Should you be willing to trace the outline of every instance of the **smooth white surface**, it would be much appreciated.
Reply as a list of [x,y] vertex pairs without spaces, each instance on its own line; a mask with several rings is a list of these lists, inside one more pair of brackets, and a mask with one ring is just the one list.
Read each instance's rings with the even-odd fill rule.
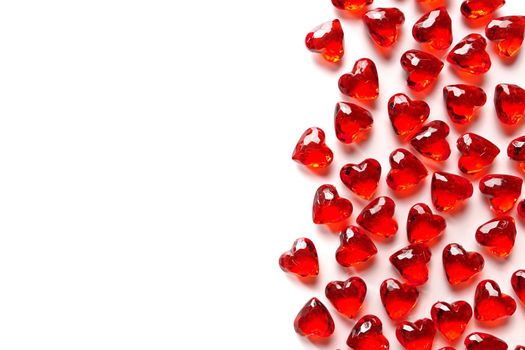
[[[346,58],[339,70],[325,66],[304,48],[303,37],[312,27],[337,16],[329,0],[252,2],[230,1],[30,1],[3,2],[0,13],[0,97],[0,213],[0,349],[276,349],[347,348],[344,342],[353,324],[334,314],[337,332],[328,344],[314,345],[294,334],[292,324],[295,314],[312,295],[322,298],[325,283],[349,276],[333,260],[339,237],[311,224],[311,203],[315,189],[322,183],[333,183],[354,202],[356,216],[363,204],[345,190],[337,177],[338,170],[344,163],[361,161],[365,156],[377,158],[387,171],[388,154],[398,145],[386,115],[386,102],[393,93],[407,91],[398,60],[404,50],[418,46],[410,36],[410,27],[421,14],[412,0],[376,0],[373,6],[399,6],[407,16],[402,38],[389,59],[378,55],[357,19],[345,18]],[[382,93],[374,108],[374,133],[366,143],[345,149],[336,142],[332,127],[333,106],[340,98],[336,79],[360,57],[369,57],[377,61]],[[449,218],[446,236],[433,250],[432,280],[422,291],[421,301],[411,318],[427,317],[430,305],[437,300],[472,299],[474,286],[454,293],[446,284],[440,266],[441,247],[453,240],[472,250],[478,248],[473,238],[475,228],[492,216],[477,191],[464,212]],[[492,138],[503,151],[492,171],[515,171],[503,152],[512,136],[501,131],[490,102],[496,82],[524,84],[525,64],[522,54],[513,65],[505,65],[493,54],[494,67],[482,81],[490,100],[470,130]],[[379,244],[381,255],[370,269],[358,272],[368,281],[369,294],[365,311],[382,317],[392,349],[399,349],[392,327],[379,304],[378,287],[383,279],[396,275],[387,262],[388,255],[406,244],[404,223],[409,206],[419,201],[429,202],[428,187],[415,196],[398,201],[399,236],[390,245]],[[289,159],[296,141],[307,126],[322,126],[336,155],[330,176],[318,177],[304,171]],[[311,237],[318,246],[322,271],[316,285],[305,286],[280,271],[276,259],[299,236]],[[515,252],[505,264],[488,257],[484,276],[495,277],[505,292],[510,292],[509,273],[524,266],[525,232],[521,222]],[[524,310],[522,306],[508,324],[489,331],[508,340],[511,346],[524,342]],[[446,119],[439,88],[461,81],[446,67],[435,90],[427,99],[432,109],[431,119]],[[459,18],[459,1],[450,1],[457,41],[470,31]],[[523,0],[510,0],[497,14],[525,14]],[[456,151],[443,169],[455,171]],[[467,331],[488,330],[473,321]],[[452,144],[460,133],[453,129],[449,139]],[[390,194],[382,179],[380,194]],[[445,345],[439,335],[436,344]]]

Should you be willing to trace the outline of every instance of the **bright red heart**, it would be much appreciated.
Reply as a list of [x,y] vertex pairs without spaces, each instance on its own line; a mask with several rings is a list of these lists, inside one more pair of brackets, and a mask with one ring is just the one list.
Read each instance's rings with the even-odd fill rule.
[[515,292],[519,299],[525,307],[525,270],[518,270],[512,275],[511,282],[513,288]]
[[491,220],[479,227],[476,232],[476,239],[479,244],[487,248],[488,251],[498,257],[508,257],[513,249],[517,232],[516,229],[514,218],[507,216],[501,216]]
[[415,286],[419,286],[424,284],[427,282],[429,273],[427,265],[430,261],[432,255],[428,247],[423,244],[412,244],[392,254],[389,259],[391,263],[408,283]]
[[340,102],[336,106],[334,116],[334,120],[336,136],[342,143],[349,144],[356,142],[365,137],[368,132],[372,127],[373,123],[373,118],[370,112],[366,109],[352,103]]
[[472,133],[465,133],[457,139],[457,148],[461,155],[458,161],[458,167],[463,173],[470,174],[474,174],[479,172],[490,166],[500,152],[499,148],[493,143],[479,135]]
[[329,166],[333,159],[333,153],[329,147],[325,143],[325,134],[323,130],[317,127],[313,127],[306,130],[299,140],[293,152],[292,159],[299,163],[304,165],[309,168],[313,169],[320,168],[325,168]]
[[380,293],[382,303],[389,317],[393,320],[399,320],[405,318],[412,310],[416,304],[419,296],[419,292],[416,287],[402,283],[394,279],[387,279],[381,284]]
[[523,180],[516,176],[500,174],[491,174],[485,176],[480,180],[479,187],[481,193],[488,197],[491,209],[495,214],[500,215],[506,213],[511,210],[514,206],[521,193]]
[[439,7],[423,15],[414,25],[412,29],[412,34],[415,40],[421,43],[425,43],[437,50],[442,50],[448,48],[452,43],[453,38],[452,35],[452,21],[445,7]]
[[333,334],[335,327],[332,317],[326,307],[316,298],[313,298],[307,302],[295,318],[294,325],[295,330],[299,335],[316,338],[327,338]]
[[423,203],[417,203],[410,209],[407,220],[407,235],[409,243],[426,243],[435,239],[441,235],[446,228],[446,221],[442,216],[433,214],[429,206]]
[[398,229],[398,225],[394,217],[395,209],[395,203],[391,198],[384,196],[375,199],[368,204],[362,211],[357,218],[356,221],[360,226],[369,231],[384,238],[388,238],[394,236]]
[[507,154],[510,159],[520,162],[525,162],[525,136],[521,136],[521,137],[516,138],[509,143],[507,150]]
[[345,281],[333,281],[328,284],[325,289],[325,294],[328,299],[333,305],[338,312],[350,318],[355,318],[361,307],[365,299],[367,292],[367,287],[364,281],[358,277],[351,277]]
[[525,89],[524,89],[517,85],[511,84],[498,84],[495,89],[494,102],[498,118],[503,124],[510,125],[515,125],[519,123],[525,115]]
[[428,104],[422,100],[413,100],[403,93],[393,95],[389,100],[388,105],[388,114],[393,127],[396,134],[402,137],[405,137],[410,135],[417,131],[428,118],[430,111]]
[[354,350],[389,350],[389,343],[387,339],[383,334],[382,329],[382,323],[379,318],[373,315],[364,315],[354,326],[347,340],[347,345]]
[[352,11],[358,11],[367,6],[373,3],[373,0],[332,0],[332,4],[337,8],[343,10]]
[[342,58],[344,54],[344,33],[340,21],[336,19],[332,21],[326,22],[315,28],[307,34],[305,41],[306,47],[313,52],[320,53],[324,59],[330,62],[339,62]]
[[461,12],[466,18],[471,19],[476,19],[484,17],[490,15],[505,4],[505,0],[465,0],[461,6]]
[[497,43],[498,50],[500,55],[506,57],[513,57],[520,49],[524,40],[525,28],[525,16],[507,16],[494,19],[487,25],[485,32],[486,36],[488,39]]
[[515,313],[517,306],[515,300],[511,297],[502,293],[498,284],[491,280],[484,280],[479,283],[476,289],[474,310],[475,318],[480,321],[494,321],[511,316]]
[[450,52],[447,57],[447,61],[458,69],[468,73],[477,75],[487,73],[491,66],[490,57],[486,51],[487,44],[486,39],[479,34],[470,34],[462,39]]
[[444,248],[442,256],[443,264],[448,282],[452,285],[457,285],[466,282],[479,273],[484,268],[484,259],[482,255],[476,252],[467,252],[461,245],[454,243],[448,245]]
[[473,315],[472,307],[466,301],[458,301],[451,304],[444,302],[438,302],[433,305],[431,309],[431,315],[436,327],[440,332],[449,342],[453,342],[460,338],[464,332]]
[[340,170],[340,177],[343,183],[355,194],[365,199],[369,199],[373,197],[376,191],[381,175],[381,165],[377,160],[369,158],[358,164],[347,164]]
[[483,89],[476,86],[464,84],[457,84],[455,85],[448,85],[443,88],[443,94],[448,114],[452,122],[462,125],[470,123],[474,116],[476,111],[486,103],[487,97]]
[[319,271],[318,255],[314,244],[309,238],[300,238],[295,241],[291,249],[280,256],[279,263],[280,266],[283,271],[292,273],[302,277],[317,276]]
[[431,196],[433,204],[438,211],[446,212],[455,209],[464,201],[471,197],[473,193],[473,187],[469,180],[461,176],[443,172],[435,172],[432,178],[431,189]]
[[387,176],[386,181],[388,186],[395,191],[404,191],[412,189],[422,181],[428,174],[428,172],[423,164],[419,159],[406,149],[399,148],[390,154],[389,161],[391,168]]
[[400,344],[407,350],[431,350],[436,332],[433,320],[426,318],[415,321],[414,323],[404,321],[396,327],[396,336]]
[[373,61],[367,58],[363,58],[356,61],[351,73],[343,74],[339,79],[339,90],[345,95],[361,100],[373,100],[377,98],[379,94],[379,81],[376,67]]
[[423,126],[411,140],[410,143],[419,153],[428,158],[438,161],[443,161],[449,158],[451,152],[449,143],[446,139],[450,130],[448,125],[444,122],[439,120],[435,120]]
[[377,254],[377,248],[373,242],[362,229],[356,226],[350,226],[340,233],[340,245],[336,252],[336,259],[339,264],[345,267],[350,267],[367,261]]
[[409,88],[415,91],[423,91],[435,82],[443,68],[444,64],[441,60],[431,54],[418,50],[409,50],[404,53],[401,58],[401,64],[403,69],[408,73],[407,80],[407,84]]
[[466,350],[508,350],[508,345],[502,340],[489,334],[485,333],[478,332],[474,332],[466,337],[464,344],[466,346]]
[[363,16],[363,20],[368,29],[370,36],[376,44],[382,47],[390,47],[396,42],[399,34],[399,29],[405,20],[404,14],[398,8],[377,8],[366,12]]
[[350,201],[344,198],[340,197],[336,189],[333,185],[326,185],[319,186],[314,198],[312,214],[314,223],[319,224],[332,224],[341,222],[349,218],[353,210],[353,207]]
[[517,209],[518,216],[523,220],[525,220],[525,199],[518,202]]

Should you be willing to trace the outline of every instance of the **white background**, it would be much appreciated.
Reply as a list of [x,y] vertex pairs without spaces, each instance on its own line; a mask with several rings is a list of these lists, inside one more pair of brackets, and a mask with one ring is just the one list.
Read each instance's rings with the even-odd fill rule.
[[[379,159],[386,175],[388,154],[399,145],[391,130],[385,103],[392,94],[407,91],[399,61],[402,51],[418,47],[410,35],[411,25],[423,14],[413,0],[376,0],[374,6],[399,6],[407,15],[402,37],[389,58],[379,55],[367,37],[361,22],[351,16],[342,20],[346,36],[346,56],[339,69],[323,64],[304,47],[304,35],[313,27],[338,15],[328,0],[247,2],[243,1],[128,1],[108,0],[78,1],[2,1],[0,19],[0,349],[279,349],[346,348],[345,340],[353,324],[333,312],[337,331],[327,344],[313,344],[295,335],[292,324],[295,315],[311,296],[323,298],[325,283],[350,275],[338,266],[333,257],[339,237],[311,223],[311,204],[316,187],[331,182],[355,204],[354,218],[364,205],[345,189],[337,178],[341,165],[371,157]],[[336,142],[332,124],[334,104],[340,99],[336,80],[360,57],[370,57],[378,64],[381,94],[372,111],[376,121],[369,141],[346,149]],[[492,216],[477,190],[464,211],[448,218],[447,235],[433,250],[431,282],[422,289],[422,297],[411,318],[426,317],[435,300],[473,299],[474,286],[453,292],[444,281],[440,258],[442,246],[453,241],[475,250],[474,229]],[[523,54],[512,64],[505,64],[492,53],[494,67],[479,83],[486,89],[490,101],[469,130],[491,138],[502,150],[492,171],[517,172],[505,155],[506,145],[521,132],[505,133],[496,120],[491,100],[495,84],[502,82],[525,84]],[[409,206],[419,201],[429,202],[428,180],[424,189],[412,197],[397,200],[398,236],[391,244],[379,244],[380,254],[372,267],[357,273],[367,280],[369,293],[364,312],[377,314],[382,320],[392,349],[400,349],[379,301],[378,288],[383,279],[396,276],[386,257],[406,244],[405,221]],[[289,159],[299,135],[309,126],[323,127],[336,158],[329,175],[322,177],[308,173]],[[305,285],[280,271],[276,259],[300,236],[312,237],[320,253],[321,273],[316,284]],[[506,263],[488,257],[483,276],[495,278],[505,292],[511,293],[510,274],[525,265],[524,225],[520,223],[515,252]],[[510,345],[525,344],[523,306],[507,324],[490,329],[473,321],[467,331],[486,330],[508,340]],[[426,99],[432,108],[431,119],[446,119],[440,90],[443,85],[462,81],[446,66],[435,89]],[[459,0],[450,0],[450,11],[454,21],[455,42],[468,33],[483,28],[468,28],[459,17]],[[523,0],[510,0],[497,14],[525,14]],[[456,172],[457,151],[440,169]],[[461,131],[453,129],[449,138],[453,146]],[[390,194],[382,178],[380,194]],[[441,335],[435,344],[444,345]]]

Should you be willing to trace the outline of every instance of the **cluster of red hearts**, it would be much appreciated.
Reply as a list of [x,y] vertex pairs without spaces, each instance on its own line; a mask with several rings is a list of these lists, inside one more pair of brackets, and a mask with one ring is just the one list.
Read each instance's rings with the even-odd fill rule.
[[[399,322],[396,333],[399,343],[408,350],[431,350],[437,331],[452,344],[462,336],[473,316],[480,321],[494,321],[510,317],[515,313],[517,306],[513,296],[502,293],[495,280],[483,280],[476,287],[473,309],[466,301],[434,303],[430,317],[411,322],[406,321],[419,298],[418,287],[428,282],[428,265],[432,255],[429,245],[446,230],[446,221],[426,204],[418,203],[409,210],[407,221],[407,236],[409,245],[390,256],[390,261],[404,281],[385,279],[380,288],[380,296],[386,312],[391,319]],[[372,237],[389,238],[397,233],[398,227],[394,214],[396,203],[387,196],[375,197],[382,170],[377,159],[365,159],[362,163],[345,165],[340,172],[341,181],[357,196],[370,201],[356,218],[356,225],[347,226],[340,234],[340,245],[335,254],[337,262],[344,267],[350,267],[367,262],[378,253]],[[479,191],[486,196],[495,218],[479,226],[474,238],[490,254],[506,258],[513,249],[516,237],[516,225],[513,217],[509,215],[521,196],[522,178],[506,174],[486,174],[479,179]],[[450,129],[446,122],[437,120],[426,123],[430,110],[427,102],[412,99],[401,93],[391,97],[388,103],[388,112],[394,132],[420,155],[438,162],[449,158],[451,151],[447,138]],[[473,184],[465,175],[436,171],[431,178],[431,200],[435,210],[442,212],[453,211],[466,203],[473,193]],[[400,147],[389,154],[390,169],[386,177],[386,184],[396,192],[414,191],[429,174],[426,167],[416,154]],[[471,34],[460,40],[445,57],[449,64],[460,71],[475,75],[484,74],[492,67],[486,40],[481,34]],[[451,123],[468,125],[488,98],[481,87],[465,84],[444,86],[443,95]],[[438,7],[422,16],[413,26],[413,37],[425,47],[434,50],[447,50],[452,44],[452,21],[445,7]],[[482,136],[468,132],[459,137],[456,147],[460,153],[458,168],[464,174],[476,174],[488,169],[500,152],[497,146]],[[401,66],[408,73],[407,86],[414,91],[422,91],[432,86],[445,64],[437,57],[427,51],[409,50],[401,56]],[[369,110],[352,103],[339,102],[335,111],[335,133],[339,141],[346,144],[360,142],[372,127],[373,119]],[[480,253],[466,251],[460,244],[450,243],[442,252],[443,266],[450,285],[466,284],[484,268],[484,259]],[[512,57],[520,50],[525,34],[525,16],[507,16],[492,19],[485,28],[486,37],[495,43],[500,56]],[[379,92],[378,76],[374,61],[364,58],[356,62],[352,72],[339,77],[339,89],[344,94],[361,101],[377,99]],[[326,184],[318,188],[313,201],[313,223],[328,225],[347,222],[353,211],[353,203],[339,195],[334,185]],[[356,318],[366,297],[367,287],[364,279],[354,276],[345,281],[333,281],[326,286],[325,295],[336,310],[346,317]],[[398,8],[377,8],[365,12],[362,18],[374,42],[382,48],[395,44],[404,19],[403,13]],[[294,160],[311,169],[329,168],[334,155],[326,144],[323,130],[313,127],[304,132],[293,153]],[[344,32],[338,19],[320,25],[305,37],[308,50],[319,53],[329,62],[339,62],[344,54]],[[294,324],[296,332],[303,336],[318,338],[331,337],[335,327],[331,314],[318,298],[313,298],[299,311]],[[318,256],[313,242],[307,238],[298,238],[291,249],[280,257],[279,264],[284,271],[303,277],[316,277],[319,272]],[[517,125],[525,114],[525,90],[517,85],[501,83],[495,87],[494,102],[497,115],[502,124]],[[347,345],[354,350],[389,349],[389,343],[382,331],[382,322],[375,315],[366,315],[358,320],[348,336]],[[468,20],[486,17],[505,4],[505,0],[466,0],[461,5],[461,12]],[[488,333],[476,332],[465,337],[464,344],[468,350],[493,350],[508,349],[506,342]],[[510,159],[525,165],[525,135],[510,142],[506,151]],[[340,9],[351,11],[365,10],[374,0],[332,0],[333,5]],[[515,294],[525,305],[525,270],[518,270],[510,278]],[[517,204],[517,214],[525,219],[525,199]]]

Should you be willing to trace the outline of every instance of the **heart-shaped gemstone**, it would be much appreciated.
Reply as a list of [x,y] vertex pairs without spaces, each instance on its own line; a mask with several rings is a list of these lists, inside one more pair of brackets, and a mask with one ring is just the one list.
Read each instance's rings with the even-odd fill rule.
[[486,39],[479,34],[469,34],[456,45],[447,56],[447,61],[457,68],[468,73],[477,75],[487,73],[491,66],[491,62],[490,57],[486,51],[487,43]]
[[461,154],[458,161],[458,167],[463,173],[470,174],[474,174],[479,172],[490,166],[500,152],[499,148],[493,143],[479,135],[472,133],[465,133],[457,139],[457,149]]
[[517,208],[517,212],[519,216],[522,220],[525,220],[525,199],[518,202]]
[[405,321],[399,324],[396,328],[396,337],[401,345],[407,350],[431,350],[436,332],[433,320],[426,318],[415,321],[414,323]]
[[452,122],[462,125],[470,123],[474,116],[476,111],[486,103],[487,97],[483,89],[476,86],[464,84],[457,84],[455,85],[448,85],[443,88],[443,94],[448,114]]
[[428,174],[428,172],[423,164],[419,159],[406,149],[400,148],[390,154],[389,161],[391,168],[387,176],[386,181],[390,188],[396,191],[406,191],[418,185]]
[[504,341],[496,337],[486,333],[474,332],[466,337],[464,344],[466,346],[466,350],[508,350],[508,345]]
[[413,100],[403,93],[394,94],[389,100],[388,105],[388,114],[393,127],[396,134],[402,137],[405,137],[410,135],[417,131],[428,118],[430,111],[428,104],[422,100]]
[[279,263],[280,266],[283,271],[292,273],[302,277],[317,276],[319,271],[318,255],[314,244],[309,238],[300,238],[295,241],[291,249],[280,256]]
[[339,264],[345,267],[350,267],[368,261],[377,254],[377,248],[373,242],[363,230],[356,226],[350,226],[340,233],[340,245],[336,252],[336,259]]
[[389,350],[389,343],[387,339],[383,334],[382,329],[382,323],[379,318],[373,315],[365,315],[354,326],[347,340],[347,345],[354,350]]
[[498,257],[505,257],[509,256],[514,246],[516,235],[517,233],[514,219],[510,216],[501,216],[487,222],[479,227],[476,232],[476,239],[479,244],[487,248],[488,251]]
[[490,174],[483,177],[480,181],[479,188],[482,193],[488,197],[491,208],[495,214],[500,215],[510,211],[514,206],[521,193],[523,180],[516,176],[500,174]]
[[314,223],[319,224],[329,224],[338,223],[349,218],[353,210],[353,207],[350,201],[344,198],[340,197],[335,187],[331,185],[326,184],[319,187],[317,190],[314,198],[312,214]]
[[525,16],[507,16],[494,19],[487,25],[485,32],[486,36],[488,39],[497,43],[498,51],[501,56],[510,57],[514,56],[520,49],[524,40],[525,28]]
[[436,327],[440,332],[449,342],[453,342],[460,338],[464,332],[473,315],[472,307],[466,301],[458,301],[451,304],[444,302],[438,302],[433,305],[431,309],[431,315]]
[[473,187],[469,180],[461,176],[444,172],[435,172],[433,175],[431,185],[431,196],[433,204],[438,211],[446,212],[457,208],[464,201],[471,197],[473,193]]
[[330,165],[333,159],[333,153],[329,147],[325,143],[325,134],[323,130],[317,127],[313,127],[306,130],[299,140],[293,152],[292,159],[299,163],[304,165],[309,168],[313,169],[320,168],[325,168]]
[[399,320],[405,318],[412,310],[416,304],[419,296],[419,292],[416,287],[402,283],[394,279],[387,279],[381,284],[380,293],[382,303],[389,317],[393,320]]
[[409,284],[417,286],[427,283],[429,273],[427,265],[430,261],[431,257],[431,253],[428,247],[423,244],[412,244],[392,254],[389,259],[392,264]]
[[340,21],[336,19],[332,21],[326,22],[315,28],[307,34],[305,41],[306,47],[313,52],[320,53],[324,59],[330,62],[339,62],[342,58],[344,54],[344,33]]
[[352,103],[340,102],[336,106],[334,116],[335,130],[337,138],[343,143],[348,144],[358,141],[363,138],[372,127],[373,122],[373,118],[370,112],[366,109]]
[[517,85],[511,84],[498,84],[495,89],[494,102],[498,119],[504,124],[511,125],[515,125],[519,123],[525,115],[525,89],[524,89]]
[[419,50],[409,50],[404,53],[401,58],[401,64],[403,69],[408,73],[407,80],[407,84],[409,88],[415,91],[422,91],[434,83],[437,79],[444,65],[442,61],[433,55]]
[[338,312],[350,318],[355,318],[361,307],[365,299],[367,292],[367,287],[364,281],[358,277],[351,277],[345,281],[333,281],[328,284],[325,289],[325,294],[328,299],[333,305]]
[[449,143],[446,139],[450,130],[448,125],[444,122],[439,120],[435,120],[423,126],[412,138],[410,142],[413,147],[421,154],[426,157],[438,161],[443,161],[449,158],[451,152]]
[[332,0],[332,4],[337,8],[342,10],[353,11],[358,11],[369,5],[373,3],[373,0]]
[[476,19],[484,17],[490,15],[505,4],[505,0],[465,0],[461,6],[461,12],[463,16],[469,19]]
[[405,20],[404,14],[398,8],[377,8],[366,12],[363,16],[363,20],[368,29],[370,36],[376,44],[382,47],[390,47],[396,42],[399,34],[399,29]]
[[355,194],[365,199],[368,199],[372,198],[376,191],[381,174],[381,165],[377,160],[369,158],[358,164],[347,164],[340,170],[340,177],[343,183]]
[[373,61],[367,58],[363,58],[356,61],[354,65],[351,73],[343,74],[339,79],[339,88],[342,94],[361,100],[373,100],[377,98],[379,94],[379,83],[377,71],[375,64]]
[[484,265],[484,259],[482,255],[476,252],[467,252],[460,244],[453,243],[446,246],[443,251],[442,258],[444,268],[448,282],[452,285],[457,285],[465,282],[469,280],[483,269]]
[[361,212],[357,218],[356,221],[359,225],[370,232],[385,238],[389,238],[396,234],[398,229],[398,225],[394,217],[395,209],[395,203],[390,197],[382,196],[371,201]]
[[409,243],[424,243],[432,241],[441,235],[446,228],[446,221],[442,216],[433,214],[429,206],[423,203],[418,203],[410,208],[407,220],[407,235]]
[[439,7],[423,15],[414,25],[412,29],[412,34],[415,40],[421,43],[425,43],[437,50],[442,50],[448,48],[452,43],[453,38],[452,33],[452,21],[445,7]]
[[299,335],[316,338],[327,338],[333,334],[335,327],[332,317],[326,307],[316,298],[312,298],[303,307],[295,318],[294,325],[295,330]]
[[510,159],[520,162],[525,162],[525,136],[521,136],[521,137],[516,138],[509,143],[507,150],[507,154]]
[[484,280],[479,283],[476,289],[474,311],[475,318],[480,321],[495,321],[512,315],[515,313],[517,306],[515,300],[511,297],[502,293],[498,284],[491,280]]
[[512,275],[511,282],[513,288],[520,301],[521,301],[524,306],[525,304],[525,270],[518,270]]

